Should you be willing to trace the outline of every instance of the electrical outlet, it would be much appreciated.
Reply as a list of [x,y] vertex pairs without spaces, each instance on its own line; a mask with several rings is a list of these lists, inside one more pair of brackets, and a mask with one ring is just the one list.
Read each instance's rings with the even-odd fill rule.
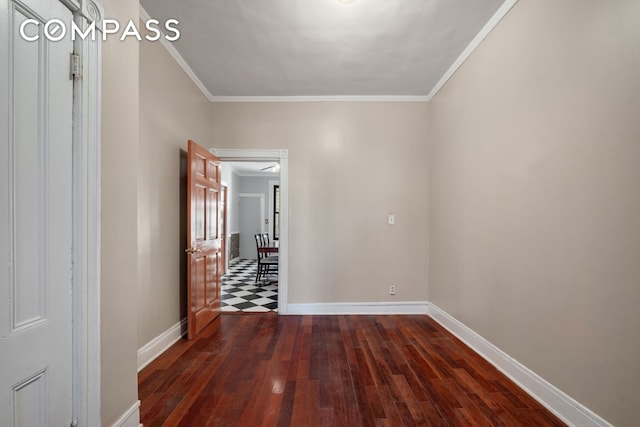
[[396,286],[394,285],[390,285],[389,290],[389,295],[395,295],[396,293]]

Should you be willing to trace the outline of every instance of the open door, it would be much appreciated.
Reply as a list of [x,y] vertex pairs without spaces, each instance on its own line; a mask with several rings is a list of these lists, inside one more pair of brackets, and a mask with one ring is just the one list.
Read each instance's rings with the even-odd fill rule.
[[221,207],[220,160],[204,148],[189,139],[188,144],[187,196],[187,234],[189,246],[186,250],[188,259],[187,265],[188,285],[188,338],[192,339],[216,317],[220,314],[220,277],[222,269],[221,262],[222,228],[220,211]]

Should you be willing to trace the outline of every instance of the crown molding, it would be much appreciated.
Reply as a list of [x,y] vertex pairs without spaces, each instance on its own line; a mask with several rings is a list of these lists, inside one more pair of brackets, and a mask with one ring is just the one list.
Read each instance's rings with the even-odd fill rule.
[[[431,101],[447,82],[470,56],[481,43],[519,0],[506,0],[486,24],[467,46],[427,95],[328,95],[306,96],[213,96],[173,45],[163,37],[159,41],[201,92],[210,102],[221,103],[302,103],[329,102],[379,102],[418,103]],[[140,19],[147,20],[151,17],[140,4]]]
[[432,89],[426,97],[426,101],[431,101],[433,98],[462,65],[471,55],[486,37],[504,17],[519,0],[506,0],[500,7],[487,23],[473,39],[452,65],[445,73]]
[[[183,70],[201,92],[206,97],[209,102],[213,102],[213,96],[180,54],[176,49],[171,42],[168,41],[162,36],[159,41],[169,54]],[[140,19],[145,21],[152,18],[140,4],[139,9]]]
[[211,101],[223,103],[228,102],[251,102],[255,103],[262,102],[276,102],[280,103],[284,102],[297,103],[326,102],[424,102],[428,101],[427,96],[399,95],[320,95],[318,96],[213,96]]

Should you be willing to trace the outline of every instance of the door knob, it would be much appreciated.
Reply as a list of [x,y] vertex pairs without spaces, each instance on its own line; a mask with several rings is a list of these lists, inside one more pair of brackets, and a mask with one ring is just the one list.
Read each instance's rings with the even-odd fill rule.
[[184,250],[186,251],[185,252],[190,254],[199,253],[197,252],[202,252],[202,249],[196,248],[189,248]]

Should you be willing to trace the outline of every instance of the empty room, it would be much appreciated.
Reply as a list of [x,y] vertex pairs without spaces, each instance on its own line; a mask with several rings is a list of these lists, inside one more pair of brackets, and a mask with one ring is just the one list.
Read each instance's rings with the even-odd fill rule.
[[0,0],[0,237],[3,265],[0,286],[0,426],[467,426],[639,426],[640,337],[640,0],[266,0],[262,1],[80,0]]

